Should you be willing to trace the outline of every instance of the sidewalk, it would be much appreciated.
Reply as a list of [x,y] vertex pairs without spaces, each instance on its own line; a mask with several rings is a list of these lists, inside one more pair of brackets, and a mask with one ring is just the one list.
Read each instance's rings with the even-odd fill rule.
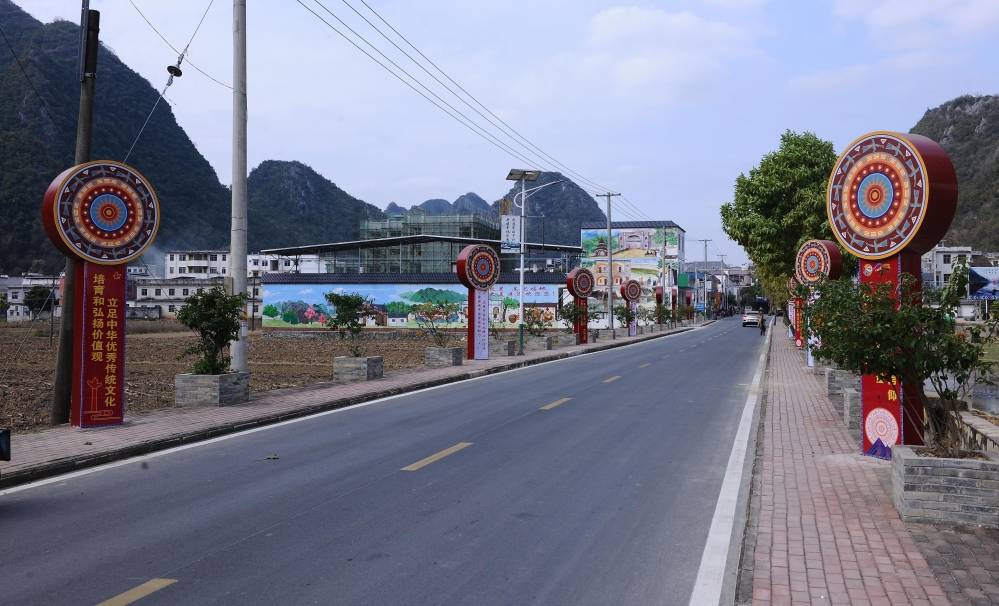
[[696,326],[544,351],[527,351],[524,356],[503,357],[487,360],[465,360],[461,366],[438,368],[417,367],[389,373],[381,380],[350,383],[323,383],[307,387],[255,393],[247,404],[225,407],[165,408],[139,413],[126,413],[126,422],[123,426],[89,429],[82,429],[66,425],[33,433],[17,434],[12,437],[12,461],[0,464],[0,488],[6,487],[235,432],[403,393],[574,356],[623,346],[691,330]]
[[877,473],[887,474],[891,463],[860,455],[856,440],[850,435],[815,377],[805,367],[804,360],[791,341],[776,333],[771,345],[759,503],[758,531],[755,549],[752,604],[756,605],[809,604],[917,604],[951,604],[912,533],[898,516]]

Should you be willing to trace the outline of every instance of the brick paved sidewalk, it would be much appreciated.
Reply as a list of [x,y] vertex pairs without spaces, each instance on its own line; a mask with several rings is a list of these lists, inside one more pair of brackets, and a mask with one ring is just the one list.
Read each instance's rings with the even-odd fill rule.
[[891,463],[859,455],[858,444],[844,425],[815,377],[805,367],[803,357],[790,340],[775,335],[771,345],[757,540],[754,559],[753,604],[893,604],[950,604],[912,533],[900,519],[878,477]]
[[263,392],[254,395],[248,403],[229,407],[164,408],[146,412],[126,414],[126,422],[123,426],[90,429],[62,426],[33,433],[14,435],[12,439],[12,462],[0,464],[0,488],[226,434],[371,400],[520,367],[616,347],[691,330],[693,328],[680,328],[675,330],[545,351],[527,351],[524,356],[504,357],[483,361],[464,361],[462,366],[439,368],[420,367],[386,373],[384,379],[354,383],[323,383],[309,387]]

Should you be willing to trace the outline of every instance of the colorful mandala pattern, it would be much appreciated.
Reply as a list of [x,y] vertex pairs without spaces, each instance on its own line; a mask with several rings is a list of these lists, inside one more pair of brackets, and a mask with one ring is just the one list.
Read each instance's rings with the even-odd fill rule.
[[827,211],[835,236],[844,247],[858,257],[866,259],[880,259],[899,253],[915,235],[925,217],[929,189],[923,160],[915,146],[900,136],[888,133],[872,133],[855,142],[839,159],[830,179],[827,201]]
[[635,280],[630,280],[621,286],[621,294],[624,299],[629,302],[638,301],[641,295],[641,285]]
[[802,245],[797,254],[795,268],[795,280],[799,283],[809,285],[819,282],[822,278],[827,276],[833,279],[838,278],[841,273],[842,257],[831,241],[809,240]]
[[790,276],[787,282],[787,286],[788,292],[793,294],[797,288],[798,282],[795,276]]
[[500,260],[494,249],[486,245],[472,245],[464,249],[459,256],[459,277],[462,283],[471,288],[482,290],[487,290],[498,281],[500,270]]
[[141,174],[126,165],[105,161],[97,161],[71,168],[55,179],[49,187],[43,203],[43,220],[50,239],[63,251],[97,264],[114,265],[126,263],[138,257],[149,247],[156,235],[159,223],[159,206],[155,193]]
[[896,444],[899,436],[899,426],[891,412],[883,408],[875,408],[867,414],[864,424],[865,431],[871,443],[879,439],[885,446],[889,446]]
[[578,298],[585,298],[590,296],[594,290],[595,282],[594,276],[590,270],[585,268],[576,268],[567,275],[567,287],[571,295]]

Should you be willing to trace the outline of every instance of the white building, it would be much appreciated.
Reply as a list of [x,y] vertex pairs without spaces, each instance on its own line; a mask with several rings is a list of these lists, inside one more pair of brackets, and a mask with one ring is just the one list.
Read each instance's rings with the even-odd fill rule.
[[[125,305],[129,308],[137,308],[134,315],[158,318],[175,318],[177,313],[183,306],[186,298],[198,291],[224,285],[223,277],[219,275],[211,278],[195,277],[170,278],[162,279],[153,278],[134,281],[129,281]],[[247,291],[249,297],[246,307],[247,316],[254,318],[255,326],[260,327],[262,303],[262,288],[259,278],[252,277],[248,280]],[[159,308],[149,313],[150,308]]]
[[937,245],[930,251],[921,256],[921,267],[925,283],[939,289],[949,282],[955,264],[967,260],[970,264],[970,259],[982,253],[973,250],[971,246],[951,246]]
[[[169,279],[189,276],[199,278],[225,277],[227,273],[229,264],[229,250],[172,250],[165,253],[165,278]],[[319,273],[319,254],[294,256],[287,256],[253,253],[247,255],[247,276],[252,277],[271,272],[309,273]]]
[[[61,286],[62,276],[50,276],[34,273],[25,273],[21,277],[11,278],[4,276],[0,277],[0,282],[3,282],[7,296],[7,300],[10,305],[5,316],[8,322],[18,322],[33,319],[30,309],[24,304],[25,298],[30,290],[38,286],[54,290],[55,305],[54,310],[56,318],[61,317]],[[44,311],[41,315],[45,317],[49,317],[49,311]]]

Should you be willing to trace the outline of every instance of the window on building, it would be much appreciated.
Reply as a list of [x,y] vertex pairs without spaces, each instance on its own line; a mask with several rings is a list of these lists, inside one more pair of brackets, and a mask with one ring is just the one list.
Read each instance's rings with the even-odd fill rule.
[[254,313],[259,312],[259,305],[253,305],[253,311]]
[[218,272],[218,268],[214,266],[213,266],[209,268],[209,273],[213,274],[217,274]]
[[958,262],[962,262],[966,260],[966,255],[964,254],[958,254],[957,256]]
[[144,288],[145,289],[141,289],[141,296],[148,296],[148,290]]
[[169,289],[168,290],[168,295],[170,296],[174,296],[175,294],[175,289],[171,288]]
[[183,254],[179,255],[179,260],[181,261],[185,261],[187,260],[187,256]]
[[162,292],[162,290],[158,288],[154,290],[154,296],[161,296]]
[[171,254],[170,253],[169,258],[170,261],[174,261],[174,256],[175,255]]
[[209,260],[212,261],[217,261],[218,259],[218,255],[214,254],[210,254],[212,255],[209,255]]
[[943,279],[943,280],[945,284],[949,283],[949,280],[951,276],[951,274],[944,274]]
[[222,256],[222,260],[223,262],[227,260],[227,255],[223,254]]
[[11,299],[13,300],[17,300],[19,296],[19,293],[17,292],[12,292],[11,295]]
[[172,274],[174,273],[174,267],[170,267],[169,269],[169,273]]
[[289,260],[285,260],[284,263],[285,266],[287,267],[291,266],[291,261]]
[[253,261],[253,265],[255,266],[259,266],[259,261],[258,259],[254,259]]
[[255,297],[259,296],[259,288],[254,288],[253,290],[253,294]]
[[184,267],[180,267],[178,273],[183,274],[187,273],[186,272],[186,268]]
[[945,264],[950,264],[951,262],[951,255],[949,254],[943,254],[942,257],[942,263]]
[[222,270],[222,274],[226,274],[226,268],[223,267]]
[[171,313],[176,311],[176,306],[174,305],[168,305],[168,311],[171,312]]

